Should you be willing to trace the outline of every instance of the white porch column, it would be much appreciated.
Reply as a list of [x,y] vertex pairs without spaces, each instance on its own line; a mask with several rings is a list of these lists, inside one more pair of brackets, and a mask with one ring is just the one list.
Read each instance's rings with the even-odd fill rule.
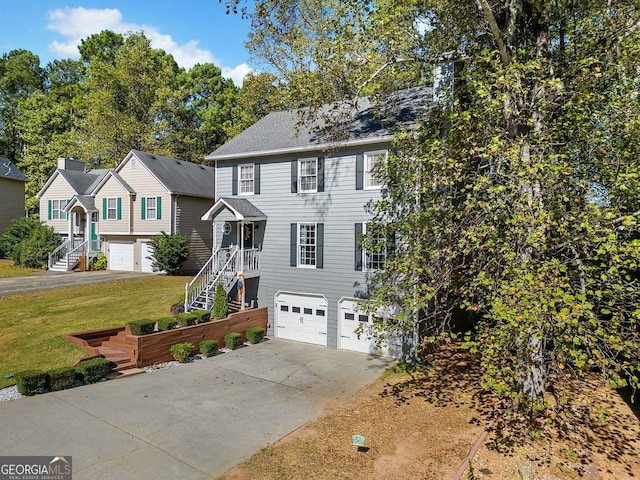
[[[240,223],[240,259],[239,266],[240,264],[239,273],[244,274],[244,228],[245,224],[243,219]],[[241,296],[241,309],[244,309],[245,303],[245,294],[246,288],[245,281],[246,281],[243,277],[242,281],[243,285]]]
[[73,242],[73,225],[76,213],[72,211],[68,213],[68,240],[70,243],[70,249],[72,249],[74,245]]

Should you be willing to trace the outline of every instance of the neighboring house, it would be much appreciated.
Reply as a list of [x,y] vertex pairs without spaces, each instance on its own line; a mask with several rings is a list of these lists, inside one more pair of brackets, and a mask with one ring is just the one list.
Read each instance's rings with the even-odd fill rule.
[[[83,256],[91,257],[101,251],[107,256],[109,270],[152,271],[152,250],[150,244],[151,237],[164,231],[169,234],[180,233],[189,239],[190,256],[182,267],[184,272],[197,272],[210,256],[212,247],[212,227],[200,221],[201,212],[209,206],[214,198],[214,168],[153,154],[133,150],[113,169],[84,172],[84,163],[62,158],[56,171],[37,195],[40,200],[41,218],[67,239],[61,250],[53,255],[51,268],[70,269]],[[73,247],[67,240],[74,237]]]
[[14,218],[25,216],[25,184],[28,180],[26,176],[6,157],[0,155],[0,206],[0,236],[8,225],[9,226]]
[[[248,305],[268,306],[274,336],[338,348],[374,353],[398,355],[400,350],[377,349],[373,340],[358,335],[358,325],[371,325],[374,319],[362,310],[362,303],[368,296],[368,273],[384,266],[384,254],[370,255],[361,248],[361,237],[371,216],[371,204],[380,198],[384,187],[371,171],[375,164],[385,159],[396,129],[415,127],[418,118],[432,99],[432,87],[417,87],[392,94],[379,109],[363,98],[349,120],[341,125],[341,137],[338,142],[326,141],[313,128],[300,125],[295,111],[272,112],[205,158],[215,163],[217,200],[201,218],[213,222],[215,252],[202,277],[195,279],[185,301],[186,308],[199,308],[212,304],[212,289],[218,281],[222,281],[232,297],[242,293],[235,283],[240,272],[244,277],[244,300]],[[384,121],[377,115],[384,111]]]

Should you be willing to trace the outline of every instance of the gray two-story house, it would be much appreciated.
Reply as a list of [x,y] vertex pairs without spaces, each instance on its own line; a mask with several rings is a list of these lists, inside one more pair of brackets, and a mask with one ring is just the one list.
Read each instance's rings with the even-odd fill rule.
[[[384,266],[384,254],[369,254],[361,248],[361,238],[371,217],[371,204],[381,197],[384,187],[374,173],[374,166],[385,159],[397,129],[411,128],[432,99],[432,87],[418,87],[391,94],[380,106],[362,98],[339,128],[337,139],[329,140],[320,133],[322,120],[317,120],[313,126],[301,124],[297,111],[282,111],[269,114],[208,156],[216,171],[216,201],[201,219],[214,223],[214,253],[201,275],[194,281],[185,303],[188,309],[212,304],[212,288],[206,288],[222,281],[230,295],[242,297],[246,305],[268,306],[272,336],[369,353],[398,355],[398,346],[376,347],[375,341],[357,333],[375,320],[361,308],[367,296],[369,272]],[[235,283],[241,273],[241,288]]]

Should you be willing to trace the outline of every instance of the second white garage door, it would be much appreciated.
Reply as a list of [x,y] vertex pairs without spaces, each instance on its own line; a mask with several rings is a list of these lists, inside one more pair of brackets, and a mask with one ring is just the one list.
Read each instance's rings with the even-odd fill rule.
[[153,248],[149,242],[140,242],[141,256],[141,272],[154,272],[152,263],[153,264],[154,259],[153,256],[154,251]]
[[109,250],[108,267],[110,270],[133,271],[134,269],[134,244],[131,242],[109,242]]
[[287,293],[277,293],[275,299],[276,319],[276,335],[280,338],[294,340],[326,346],[327,342],[327,301],[323,296]]

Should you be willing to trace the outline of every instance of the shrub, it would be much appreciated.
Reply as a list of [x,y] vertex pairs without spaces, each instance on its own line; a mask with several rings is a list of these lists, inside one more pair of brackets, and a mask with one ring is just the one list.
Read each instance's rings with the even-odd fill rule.
[[75,376],[76,372],[74,368],[68,367],[63,367],[54,369],[47,372],[47,388],[51,391],[57,391],[72,388],[74,384]]
[[165,331],[173,329],[178,325],[178,323],[176,319],[172,317],[165,317],[157,320],[157,323],[158,331]]
[[176,314],[175,319],[179,326],[188,326],[195,325],[197,321],[197,316],[191,313],[181,313],[177,315]]
[[194,345],[190,343],[179,343],[170,346],[170,351],[175,360],[181,363],[185,363],[190,355],[194,347]]
[[199,343],[199,347],[200,353],[206,357],[210,357],[216,355],[218,348],[218,342],[215,340],[204,340]]
[[233,350],[242,345],[242,338],[241,334],[237,333],[231,333],[226,335],[225,334],[224,339],[226,348]]
[[248,340],[251,344],[256,344],[262,342],[265,334],[265,329],[260,327],[251,327],[246,330],[246,336]]
[[144,335],[154,332],[155,326],[155,320],[143,319],[129,322],[128,325],[130,329],[132,334],[137,336]]
[[90,266],[90,270],[94,271],[105,270],[106,270],[107,266],[107,259],[106,255],[102,252],[99,252],[91,261]]
[[7,257],[14,261],[14,265],[32,268],[47,268],[48,260],[48,254],[60,245],[60,236],[54,232],[53,227],[47,226],[38,220],[32,217],[20,217],[13,220],[9,227],[6,228],[3,234],[0,238],[1,249]]
[[207,310],[195,310],[190,313],[197,317],[197,321],[196,323],[200,324],[205,323],[210,321],[211,317],[211,312]]
[[227,294],[222,284],[218,283],[216,287],[214,299],[214,303],[212,311],[213,317],[216,319],[223,319],[227,317],[228,311],[228,305]]
[[171,275],[177,274],[185,260],[188,258],[189,250],[187,237],[179,234],[168,234],[162,230],[161,235],[153,236],[150,241],[150,243],[153,249],[152,264],[154,271],[164,271]]
[[76,370],[82,379],[84,383],[96,383],[108,375],[110,362],[106,359],[102,358],[95,358],[80,363],[76,366]]
[[15,374],[16,383],[19,393],[26,396],[30,396],[43,393],[45,392],[46,384],[47,374],[43,372],[35,370],[27,370]]

